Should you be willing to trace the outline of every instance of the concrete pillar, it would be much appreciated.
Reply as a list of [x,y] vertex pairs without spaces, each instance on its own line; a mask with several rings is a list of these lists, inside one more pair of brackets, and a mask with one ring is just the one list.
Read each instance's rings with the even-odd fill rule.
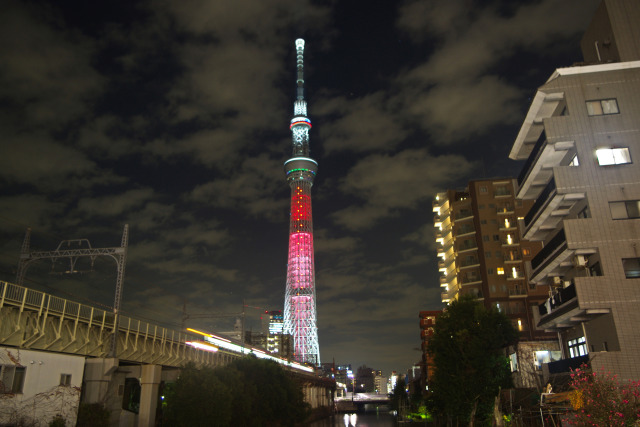
[[162,366],[158,365],[142,365],[141,387],[140,404],[138,419],[138,427],[151,427],[155,426],[155,418],[157,406],[159,387],[161,380]]
[[85,386],[83,392],[83,403],[100,403],[104,404],[110,398],[109,393],[111,383],[113,380],[113,374],[119,366],[119,360],[115,358],[96,358],[85,360],[84,379]]

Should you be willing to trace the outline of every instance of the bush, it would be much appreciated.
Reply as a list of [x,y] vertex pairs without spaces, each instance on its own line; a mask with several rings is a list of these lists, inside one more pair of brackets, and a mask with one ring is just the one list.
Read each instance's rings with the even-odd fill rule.
[[86,404],[88,403],[81,403],[78,412],[77,427],[109,427],[110,413],[102,404],[98,403]]
[[631,381],[620,386],[617,376],[602,372],[598,373],[589,371],[588,366],[584,365],[571,373],[571,385],[574,390],[569,397],[574,411],[566,414],[563,420],[567,425],[588,426],[635,426],[640,418],[640,381]]
[[56,415],[49,423],[49,427],[66,427],[66,420],[61,416],[63,415]]

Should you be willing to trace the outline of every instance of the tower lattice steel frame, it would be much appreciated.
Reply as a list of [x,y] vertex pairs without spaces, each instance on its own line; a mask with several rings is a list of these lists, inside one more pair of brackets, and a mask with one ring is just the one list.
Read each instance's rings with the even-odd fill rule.
[[284,165],[287,181],[291,189],[291,202],[288,259],[284,314],[284,333],[292,335],[293,340],[294,360],[319,365],[320,359],[317,328],[316,301],[311,198],[311,190],[318,166],[316,161],[309,157],[309,130],[312,124],[307,115],[307,105],[304,98],[303,57],[305,43],[303,39],[297,39],[295,43],[297,56],[297,97],[294,103],[294,116],[291,121],[290,128],[292,132],[293,144],[292,156]]

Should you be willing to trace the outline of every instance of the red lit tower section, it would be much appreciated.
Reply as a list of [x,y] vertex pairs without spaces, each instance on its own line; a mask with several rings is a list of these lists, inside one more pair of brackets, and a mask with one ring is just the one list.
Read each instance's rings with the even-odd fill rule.
[[284,316],[284,333],[292,335],[294,357],[297,361],[320,365],[320,360],[317,327],[312,215],[311,190],[317,170],[317,162],[309,157],[309,131],[311,123],[307,116],[307,108],[303,93],[303,62],[304,40],[298,38],[296,42],[297,58],[297,98],[294,104],[294,118],[290,121],[293,140],[293,155],[284,165],[288,183],[291,189],[291,201],[287,274]]

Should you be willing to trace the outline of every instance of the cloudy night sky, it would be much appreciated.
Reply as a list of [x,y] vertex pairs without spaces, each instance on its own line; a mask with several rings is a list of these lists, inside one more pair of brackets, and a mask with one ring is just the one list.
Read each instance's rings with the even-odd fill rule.
[[[54,250],[61,240],[87,238],[94,247],[119,247],[124,224],[131,226],[122,304],[124,314],[179,329],[183,313],[217,315],[240,312],[245,300],[248,329],[260,330],[263,310],[283,310],[289,223],[289,191],[282,165],[291,155],[290,122],[295,95],[295,38],[305,38],[305,94],[313,127],[310,134],[311,155],[320,166],[312,192],[314,224],[319,341],[322,361],[403,372],[420,359],[419,311],[441,309],[431,205],[435,192],[465,186],[469,179],[517,175],[521,165],[506,158],[535,92],[555,69],[580,61],[579,40],[600,0],[375,1],[371,2],[286,0],[11,1],[4,1],[0,20],[0,280],[13,282],[25,228],[32,227],[32,250]],[[112,307],[116,280],[115,262],[99,257],[92,272],[64,276],[67,261],[41,261],[28,270],[26,286],[85,303]],[[213,317],[188,321],[188,326],[223,332],[232,328],[232,318]],[[86,259],[76,265],[79,271],[91,269]]]

